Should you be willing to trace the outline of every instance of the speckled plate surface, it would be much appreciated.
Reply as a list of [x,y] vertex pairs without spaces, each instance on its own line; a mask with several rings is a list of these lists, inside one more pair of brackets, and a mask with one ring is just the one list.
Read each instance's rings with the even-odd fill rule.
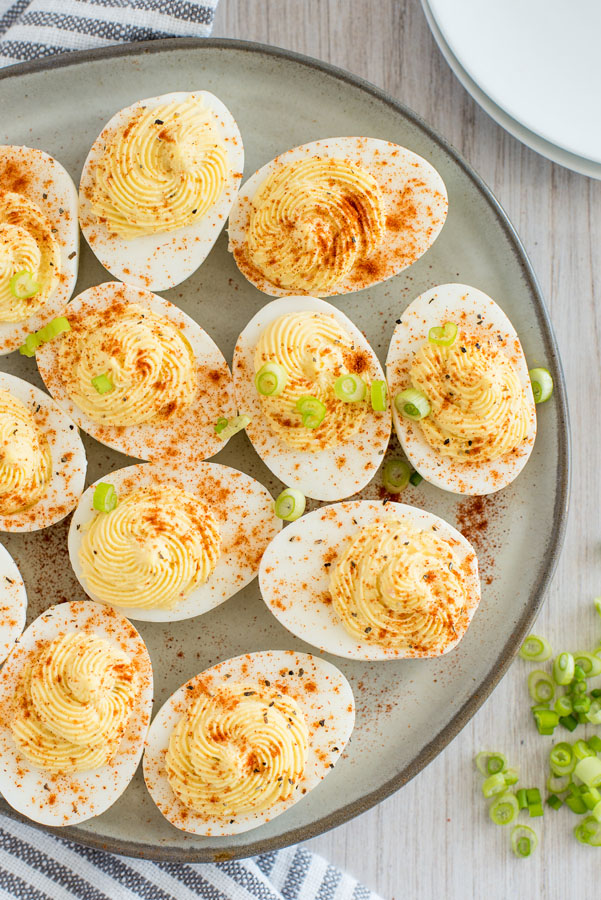
[[[296,806],[256,830],[230,837],[200,837],[179,832],[162,817],[147,793],[140,769],[124,795],[100,817],[60,832],[66,837],[120,853],[190,862],[246,856],[311,837],[358,814],[396,790],[434,758],[471,717],[505,671],[541,603],[563,538],[569,487],[569,437],[564,384],[555,342],[537,283],[514,230],[485,186],[448,144],[402,105],[354,76],[291,53],[233,41],[202,39],[165,41],[76,54],[53,61],[16,66],[1,73],[2,142],[40,147],[58,158],[77,182],[91,143],[114,111],[144,97],[175,90],[206,89],[217,94],[233,112],[243,136],[246,154],[245,176],[287,148],[333,134],[363,134],[397,142],[420,154],[440,171],[449,192],[449,217],[434,246],[413,266],[386,283],[335,300],[337,304],[365,333],[383,362],[396,319],[411,300],[433,285],[456,280],[480,288],[496,300],[515,325],[530,365],[547,365],[555,375],[555,399],[539,408],[539,431],[532,457],[516,482],[490,499],[462,499],[425,484],[404,491],[402,501],[436,512],[465,533],[479,553],[483,598],[465,638],[456,650],[439,659],[371,663],[331,658],[352,683],[357,705],[356,728],[344,756],[332,774]],[[233,598],[200,618],[174,623],[138,623],[155,665],[155,711],[184,682],[216,662],[249,651],[271,649],[313,650],[281,627],[261,600],[256,580]],[[190,279],[164,295],[203,325],[230,361],[239,332],[267,299],[243,279],[227,249],[227,234],[222,234],[203,265]],[[27,588],[29,621],[52,602],[84,597],[67,559],[67,520],[40,534],[5,535],[4,542],[20,567]],[[229,442],[214,460],[243,469],[276,492],[281,488],[242,433]],[[129,464],[131,460],[83,436],[89,456],[88,480]],[[87,248],[83,246],[77,291],[108,279],[106,273]],[[2,368],[40,385],[34,362],[13,354],[0,362]],[[360,496],[378,497],[379,476]]]

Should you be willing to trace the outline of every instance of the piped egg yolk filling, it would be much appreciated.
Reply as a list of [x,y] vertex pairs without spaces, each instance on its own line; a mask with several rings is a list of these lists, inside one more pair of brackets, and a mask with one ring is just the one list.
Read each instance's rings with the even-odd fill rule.
[[9,515],[21,512],[35,505],[45,493],[52,476],[52,461],[49,445],[46,437],[38,427],[32,414],[22,402],[13,396],[8,391],[0,390],[0,515]]
[[[60,249],[54,233],[56,231],[40,208],[26,196],[12,192],[0,193],[0,322],[22,322],[41,310],[58,284],[61,272]],[[31,296],[19,298],[11,287],[12,278],[25,271],[40,288]]]
[[14,714],[10,726],[16,744],[23,756],[38,768],[54,773],[68,773],[99,768],[109,763],[119,747],[132,712],[139,689],[139,677],[130,659],[106,640],[90,633],[66,633],[37,651],[24,672],[14,698]]
[[224,189],[229,172],[225,147],[213,121],[214,115],[199,98],[191,96],[183,101],[172,102],[152,109],[141,107],[108,139],[101,156],[93,165],[91,202],[94,213],[109,231],[125,239],[171,231],[190,225],[202,218],[219,199]]
[[367,170],[343,159],[312,157],[282,166],[267,178],[254,196],[246,238],[246,251],[249,263],[273,284],[282,289],[295,291],[301,294],[318,294],[334,290],[350,272],[366,261],[381,244],[385,233],[385,206],[382,192],[377,182]]
[[116,508],[108,513],[99,512],[83,531],[79,559],[87,586],[94,596],[113,606],[149,609],[170,609],[187,597],[194,589],[208,580],[219,558],[221,540],[217,523],[212,512],[205,502],[176,487],[161,486],[136,490],[120,499]]
[[430,413],[418,422],[430,447],[443,456],[464,462],[492,462],[518,449],[527,436],[530,423],[530,411],[517,370],[505,352],[490,339],[460,334],[451,346],[439,346],[429,342],[423,344],[414,357],[410,373],[411,385],[426,395],[431,407]]
[[412,651],[417,655],[439,655],[455,640],[464,627],[467,596],[464,573],[450,542],[440,537],[432,530],[421,530],[391,517],[388,521],[366,526],[357,532],[331,571],[329,589],[335,611],[348,633],[358,641],[396,650]]
[[[161,425],[185,411],[193,401],[197,391],[197,380],[194,354],[188,342],[179,329],[166,318],[135,303],[118,303],[107,310],[96,311],[91,309],[76,317],[70,317],[71,331],[62,336],[59,354],[59,370],[64,385],[74,403],[95,423],[113,426],[132,426],[148,423]],[[98,390],[98,377],[108,380],[108,389]]]
[[[308,311],[282,316],[269,325],[262,334],[255,349],[254,366],[257,373],[265,363],[275,362],[285,370],[287,378],[284,388],[277,396],[260,396],[262,409],[271,429],[287,446],[296,450],[315,452],[335,446],[349,439],[359,428],[367,412],[367,401],[345,402],[337,397],[334,390],[335,381],[344,373],[365,374],[370,362],[367,353],[359,348],[333,315]],[[325,415],[320,425],[314,429],[303,426],[303,418],[296,405],[302,396],[312,396],[325,406]]]
[[308,745],[308,729],[302,710],[294,699],[262,683],[225,683],[202,693],[192,701],[172,732],[165,760],[166,773],[170,786],[184,806],[206,816],[225,818],[238,814],[262,812],[289,798],[297,788],[305,768]]

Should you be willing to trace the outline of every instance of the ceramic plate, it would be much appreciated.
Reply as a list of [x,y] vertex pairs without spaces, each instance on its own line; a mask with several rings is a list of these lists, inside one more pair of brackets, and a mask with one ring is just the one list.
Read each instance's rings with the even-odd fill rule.
[[601,6],[597,0],[580,0],[568,6],[561,0],[487,0],[428,0],[430,10],[449,48],[466,72],[488,97],[514,119],[545,140],[571,153],[601,164],[601,119],[598,114],[601,76],[601,57],[598,52],[598,36],[601,29]]
[[601,179],[601,164],[570,152],[546,140],[539,135],[531,131],[521,123],[514,119],[488,96],[469,75],[454,55],[442,34],[427,0],[421,0],[423,11],[434,38],[445,59],[459,81],[473,98],[497,123],[514,137],[533,150],[550,160],[581,174],[597,179]]
[[[490,192],[453,149],[410,111],[374,87],[332,67],[283,51],[219,38],[148,43],[75,54],[47,62],[20,65],[0,73],[2,121],[11,125],[2,140],[38,146],[59,158],[77,182],[89,146],[114,111],[140,98],[168,91],[204,88],[217,94],[232,111],[243,135],[247,157],[245,177],[287,148],[333,134],[365,134],[403,144],[430,161],[440,172],[449,190],[449,217],[436,243],[416,264],[385,284],[335,299],[338,306],[364,331],[383,362],[396,319],[411,300],[434,284],[458,281],[476,286],[497,300],[517,329],[530,365],[548,365],[557,380],[554,400],[540,408],[539,433],[531,460],[512,486],[488,499],[459,498],[427,485],[406,489],[401,499],[443,516],[465,533],[477,549],[482,577],[482,601],[467,634],[457,649],[440,659],[371,663],[331,658],[350,680],[357,701],[357,724],[346,753],[330,776],[293,808],[260,828],[231,837],[199,837],[176,830],[160,814],[147,793],[140,770],[122,797],[100,817],[61,832],[66,837],[114,852],[182,862],[206,861],[247,856],[306,839],[359,814],[400,787],[432,759],[465,724],[504,673],[540,605],[563,538],[569,481],[569,437],[563,378],[552,331],[538,286],[517,236]],[[221,660],[249,651],[272,649],[312,650],[282,627],[261,600],[256,582],[203,617],[172,623],[137,622],[155,666],[155,710],[184,682]],[[227,250],[227,234],[222,234],[200,270],[164,296],[201,323],[230,361],[239,332],[267,299],[243,278]],[[6,535],[5,542],[25,577],[31,619],[53,601],[84,597],[68,563],[67,520],[39,535]],[[281,487],[253,450],[244,434],[239,434],[214,459],[244,470],[278,494]],[[86,437],[89,482],[132,461]],[[106,272],[84,246],[77,292],[107,279]],[[2,367],[39,385],[34,361],[14,354],[1,360]],[[378,476],[360,496],[378,497],[380,480]]]

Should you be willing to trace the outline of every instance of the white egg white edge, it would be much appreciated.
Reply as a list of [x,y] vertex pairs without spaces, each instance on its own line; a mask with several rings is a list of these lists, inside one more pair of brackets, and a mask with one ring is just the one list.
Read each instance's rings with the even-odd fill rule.
[[[203,262],[223,229],[241,182],[244,164],[244,153],[241,135],[233,116],[223,102],[210,92],[200,91],[175,92],[138,101],[116,113],[105,126],[93,145],[85,161],[80,182],[80,220],[82,231],[93,252],[112,275],[127,282],[156,291],[171,288],[188,278]],[[206,107],[213,113],[212,122],[224,142],[228,165],[228,176],[222,195],[200,220],[188,226],[173,231],[141,236],[127,240],[111,234],[103,223],[97,221],[85,190],[91,186],[90,165],[102,156],[107,130],[113,131],[129,120],[133,112],[141,107],[155,108],[164,104],[184,101],[191,95],[201,98]]]
[[[177,827],[182,827],[173,820],[186,811],[186,831],[200,835],[222,836],[242,833],[260,826],[286,811],[303,797],[302,788],[307,793],[318,785],[339,760],[353,730],[355,718],[355,705],[352,690],[346,678],[334,665],[313,655],[291,651],[272,650],[251,653],[224,661],[191,679],[174,693],[157,713],[149,730],[143,760],[144,775],[149,793],[163,815]],[[164,770],[164,757],[173,729],[179,720],[186,703],[187,688],[213,673],[220,679],[248,683],[259,678],[266,678],[274,684],[281,681],[290,685],[309,676],[316,686],[313,703],[307,691],[289,691],[300,705],[308,725],[310,737],[304,774],[298,783],[298,788],[289,799],[278,802],[270,809],[263,812],[238,815],[233,822],[207,817],[186,809],[172,791]],[[304,669],[304,676],[298,676],[298,669]],[[281,670],[294,673],[281,676]],[[325,718],[324,727],[317,723]]]
[[[351,161],[369,171],[374,162],[383,156],[391,158],[390,166],[397,169],[400,182],[404,182],[409,174],[414,177],[418,174],[425,183],[428,191],[433,197],[437,192],[448,202],[446,186],[437,170],[426,160],[407,148],[381,139],[353,136],[325,138],[295,147],[279,155],[257,170],[241,187],[230,213],[228,225],[229,245],[230,253],[246,242],[246,226],[253,200],[258,190],[270,175],[281,166],[302,160],[312,155],[324,158],[351,157]],[[264,277],[255,278],[254,273],[242,272],[256,288],[270,296],[279,297],[296,295],[295,290],[280,288]],[[365,287],[345,287],[344,279],[333,291],[322,292],[321,296],[331,296],[354,292]],[[446,209],[439,228],[432,229],[433,235],[424,252],[433,244],[446,220]],[[369,286],[385,281],[402,271],[402,268],[372,282]],[[398,159],[391,154],[401,152]]]
[[[371,500],[345,502],[317,509],[290,524],[270,544],[262,559],[259,576],[260,592],[266,604],[279,622],[296,636],[323,651],[346,658],[377,661],[416,657],[411,652],[389,649],[366,642],[358,643],[339,620],[332,603],[323,602],[324,595],[329,595],[330,573],[351,539],[361,528],[393,518],[409,522],[415,527],[426,531],[435,527],[438,538],[455,542],[452,550],[462,562],[469,558],[471,562],[468,583],[468,617],[470,622],[481,599],[476,552],[462,534],[437,515],[405,504]],[[448,646],[444,652],[452,651],[463,635]],[[330,562],[332,547],[336,548],[336,558]],[[286,609],[281,609],[282,594],[285,595]]]
[[0,544],[0,664],[5,660],[15,642],[24,630],[26,620],[27,602],[27,596],[25,586],[19,570],[11,555],[4,545]]
[[[58,366],[61,336],[41,346],[35,354],[40,374],[46,386],[60,407],[87,433],[100,442],[127,455],[145,460],[149,454],[147,438],[162,432],[168,441],[171,428],[182,429],[182,420],[189,418],[191,423],[187,433],[187,440],[178,443],[178,454],[188,455],[193,459],[212,457],[228,443],[215,435],[214,426],[220,415],[229,418],[237,415],[231,371],[221,351],[207,332],[181,309],[158,295],[139,287],[117,282],[106,282],[87,289],[72,299],[63,314],[68,316],[86,306],[91,310],[99,310],[113,303],[118,293],[123,293],[127,302],[137,304],[166,318],[178,327],[190,345],[194,355],[199,389],[190,407],[171,424],[155,425],[147,423],[123,427],[100,425],[88,417],[71,399],[59,375]],[[213,402],[209,385],[205,394],[204,372],[212,367],[228,372],[227,388],[220,382],[218,403]],[[205,411],[214,405],[213,415],[209,416]]]
[[[62,633],[88,631],[123,649],[131,657],[143,660],[142,686],[119,748],[112,762],[95,770],[86,770],[62,776],[35,767],[19,751],[7,724],[0,717],[0,791],[5,800],[18,812],[43,825],[56,826],[74,825],[99,815],[111,806],[126,789],[138,768],[152,712],[153,686],[151,661],[143,639],[129,622],[105,607],[88,601],[75,601],[52,606],[39,616],[24,632],[0,671],[0,710],[14,692],[31,652],[42,642],[50,642]],[[118,642],[112,634],[116,623],[120,628]],[[52,803],[44,802],[52,796]]]
[[[46,416],[47,427],[40,428],[46,434],[52,458],[52,476],[45,493],[34,506],[22,512],[0,516],[0,531],[11,532],[28,532],[45,528],[63,519],[76,505],[84,489],[87,461],[85,450],[76,425],[53,398],[38,388],[22,379],[0,371],[0,390],[8,391],[25,405],[37,421],[36,410],[39,406]],[[65,456],[67,461],[61,462]]]
[[[71,296],[77,279],[79,256],[79,233],[77,189],[70,175],[58,161],[43,151],[25,146],[0,145],[0,159],[13,158],[17,160],[25,155],[36,162],[32,167],[35,177],[23,194],[37,205],[47,217],[52,227],[57,229],[56,237],[60,246],[61,273],[62,277],[42,309],[24,321],[14,323],[0,322],[0,356],[10,353],[21,345],[28,334],[39,329],[47,322],[58,315]],[[71,215],[69,220],[57,212],[60,207]]]
[[[526,439],[518,454],[512,454],[489,463],[463,463],[441,456],[428,444],[418,423],[404,417],[397,412],[393,401],[395,394],[409,386],[409,379],[399,376],[399,368],[406,372],[416,352],[428,339],[429,328],[449,322],[456,322],[458,309],[469,317],[467,323],[459,326],[484,335],[486,322],[494,322],[493,335],[500,333],[509,346],[519,338],[510,320],[495,301],[479,289],[461,284],[444,284],[433,288],[416,298],[401,315],[401,322],[396,325],[389,348],[386,362],[387,378],[395,431],[406,455],[414,468],[429,482],[444,490],[463,495],[484,495],[493,493],[507,486],[520,474],[531,454],[537,430],[536,411],[526,358],[520,343],[520,353],[515,354],[511,348],[506,352],[513,360],[517,355],[516,368],[530,411],[530,423]],[[478,324],[477,314],[482,314],[483,322]]]
[[[303,492],[306,496],[323,501],[336,501],[356,493],[371,481],[380,465],[389,442],[391,430],[389,409],[382,413],[374,412],[368,402],[368,411],[358,430],[346,441],[332,448],[314,452],[304,452],[287,447],[271,429],[263,413],[260,399],[254,384],[254,353],[261,334],[274,321],[284,315],[307,310],[332,315],[363,351],[368,351],[370,359],[370,379],[384,379],[384,373],[375,352],[365,337],[346,315],[325,300],[304,296],[296,296],[274,299],[256,313],[239,336],[234,353],[233,372],[236,400],[240,412],[250,416],[251,422],[245,431],[262,460],[275,475],[287,485]],[[362,437],[370,449],[368,453],[362,452],[357,445]],[[386,439],[379,438],[377,434],[382,428],[386,428]],[[342,456],[347,460],[341,467],[337,462]]]
[[223,488],[239,482],[243,487],[245,498],[244,515],[236,514],[241,508],[220,508],[218,504],[209,504],[218,522],[222,542],[217,565],[206,582],[200,585],[172,609],[146,609],[134,607],[113,607],[121,614],[132,620],[162,622],[177,621],[198,616],[216,607],[241,590],[257,576],[259,568],[248,561],[244,548],[240,551],[236,546],[236,537],[242,529],[249,532],[256,527],[261,527],[261,540],[267,546],[271,536],[281,531],[282,521],[275,516],[273,500],[268,490],[251,476],[223,465],[198,461],[193,469],[177,469],[170,465],[144,463],[126,467],[101,477],[85,491],[72,517],[68,538],[69,557],[77,579],[91,599],[99,603],[105,602],[89,589],[78,557],[86,527],[98,514],[93,507],[93,493],[98,482],[113,484],[119,497],[123,483],[135,480],[135,488],[152,487],[165,484],[175,485],[203,499],[198,491],[198,477],[214,478]]

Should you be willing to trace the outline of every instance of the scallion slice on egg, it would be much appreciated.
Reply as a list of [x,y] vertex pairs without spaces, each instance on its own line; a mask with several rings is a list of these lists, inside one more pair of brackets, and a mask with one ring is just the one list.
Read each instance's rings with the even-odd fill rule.
[[222,417],[219,418],[215,426],[215,432],[224,442],[247,427],[251,420],[249,416],[243,415],[239,415],[229,420]]
[[360,377],[349,373],[341,376],[337,379],[334,385],[334,390],[337,398],[344,402],[353,403],[359,402],[364,399],[366,392],[366,384]]
[[387,385],[385,380],[375,380],[371,382],[370,389],[370,396],[372,409],[376,412],[385,412],[387,408]]
[[314,429],[318,427],[325,418],[326,408],[324,404],[317,398],[305,395],[299,398],[296,403],[296,409],[301,414],[303,427]]
[[257,373],[255,377],[255,385],[259,394],[263,396],[278,396],[283,390],[288,380],[288,376],[284,368],[279,364],[275,362],[269,362],[262,366]]
[[428,340],[432,343],[438,346],[448,347],[452,345],[456,339],[458,332],[458,327],[455,323],[447,322],[442,326],[435,326],[429,329]]
[[306,499],[304,494],[300,491],[293,489],[285,489],[278,497],[275,502],[275,513],[277,517],[285,521],[293,522],[302,516],[305,510],[306,504]]
[[431,407],[427,397],[419,391],[413,388],[409,388],[398,393],[395,397],[394,401],[397,411],[403,416],[413,420],[418,421],[425,417],[430,413]]
[[70,323],[66,317],[60,316],[52,320],[41,329],[27,336],[24,344],[19,347],[19,354],[29,357],[34,356],[37,349],[41,344],[49,342],[60,333],[71,331]]
[[93,506],[96,511],[107,513],[115,509],[118,503],[117,495],[113,485],[105,482],[99,482],[95,488],[93,496]]
[[39,292],[41,287],[40,283],[35,280],[33,274],[27,270],[21,270],[12,276],[9,284],[11,293],[18,299],[27,299],[32,297]]
[[385,464],[382,471],[383,483],[384,488],[390,493],[399,493],[406,487],[409,482],[412,473],[412,469],[408,462],[402,459],[396,458],[388,460]]
[[102,373],[92,378],[91,382],[96,391],[101,395],[109,392],[114,389],[114,384],[109,374],[107,373]]
[[545,402],[550,398],[553,392],[553,379],[549,371],[545,368],[540,367],[529,370],[529,375],[531,382],[535,404],[539,404]]

